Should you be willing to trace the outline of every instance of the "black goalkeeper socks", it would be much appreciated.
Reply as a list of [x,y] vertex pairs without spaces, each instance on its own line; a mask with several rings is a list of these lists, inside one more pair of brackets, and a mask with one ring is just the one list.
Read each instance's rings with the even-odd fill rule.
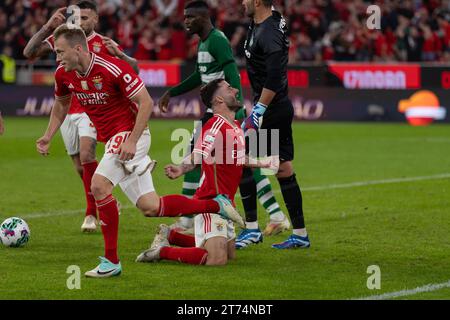
[[292,223],[293,229],[301,229],[305,228],[302,204],[302,195],[294,173],[293,175],[287,178],[278,178],[283,197]]
[[240,192],[245,212],[246,222],[253,222],[257,221],[257,190],[256,183],[253,177],[253,171],[249,168],[244,168],[239,188],[240,188]]

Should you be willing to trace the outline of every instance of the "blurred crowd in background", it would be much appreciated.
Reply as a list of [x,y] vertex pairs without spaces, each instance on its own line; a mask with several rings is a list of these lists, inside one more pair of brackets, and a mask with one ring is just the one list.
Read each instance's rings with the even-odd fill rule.
[[[433,61],[450,62],[450,0],[407,0],[377,1],[349,0],[274,0],[275,8],[284,15],[288,23],[291,43],[289,63],[294,65],[301,62],[348,61]],[[118,42],[126,53],[140,60],[166,60],[183,61],[195,59],[198,41],[197,37],[189,37],[184,30],[183,19],[183,7],[190,0],[97,0],[100,18],[97,32],[112,38]],[[24,59],[22,52],[27,42],[51,16],[55,9],[75,3],[77,1],[55,0],[0,0],[0,54],[17,59]],[[213,23],[224,32],[230,41],[238,63],[244,63],[243,45],[250,19],[245,16],[241,0],[209,0]],[[374,4],[381,8],[381,30],[369,30],[366,25],[368,16],[366,12],[367,7]]]

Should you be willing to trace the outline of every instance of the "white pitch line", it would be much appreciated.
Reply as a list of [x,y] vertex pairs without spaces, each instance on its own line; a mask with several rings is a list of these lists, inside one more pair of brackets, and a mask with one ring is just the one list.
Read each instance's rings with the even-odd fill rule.
[[396,298],[401,297],[414,295],[420,293],[436,291],[445,288],[449,288],[450,286],[450,280],[448,281],[443,283],[437,284],[429,284],[413,289],[387,293],[379,295],[376,295],[365,297],[353,299],[350,300],[383,300]]
[[[440,174],[425,176],[398,178],[380,180],[364,181],[355,182],[342,184],[334,184],[328,185],[314,186],[302,188],[302,191],[317,191],[333,189],[340,189],[357,187],[373,185],[388,184],[398,183],[419,181],[434,180],[450,178],[450,173],[443,173]],[[26,218],[36,218],[56,216],[62,216],[66,215],[79,214],[84,212],[84,210],[68,210],[64,211],[60,211],[52,212],[48,211],[44,212],[38,212],[21,215],[21,217]],[[127,205],[121,208],[126,209],[134,208],[134,206]],[[275,193],[280,193],[280,190],[274,190]],[[236,198],[240,198],[240,194],[236,194]]]
[[[60,216],[71,215],[80,214],[85,212],[85,210],[78,209],[76,210],[64,210],[51,212],[51,211],[42,212],[28,213],[30,214],[21,215],[20,217],[24,219],[36,218],[49,217]],[[127,209],[134,208],[134,206],[128,205],[124,206],[122,206],[121,209]]]
[[21,215],[20,217],[25,219],[34,218],[51,217],[56,216],[60,216],[76,214],[82,213],[85,211],[83,210],[77,209],[79,210],[64,210],[53,212],[49,211],[45,212],[38,212]]
[[380,180],[364,181],[356,182],[341,184],[335,184],[319,186],[315,186],[302,188],[302,191],[317,191],[321,190],[334,189],[349,188],[363,186],[383,184],[388,184],[408,182],[431,180],[443,179],[450,178],[450,173],[442,173],[442,174],[423,176],[399,178],[388,179]]
[[[425,176],[410,177],[400,178],[396,178],[380,180],[363,181],[340,184],[335,184],[315,186],[301,188],[302,191],[319,191],[333,189],[341,189],[357,187],[373,185],[399,183],[419,181],[436,180],[450,178],[450,173],[443,173],[441,174]],[[274,190],[273,192],[277,193],[281,193],[281,190]],[[236,197],[240,197],[239,193]]]

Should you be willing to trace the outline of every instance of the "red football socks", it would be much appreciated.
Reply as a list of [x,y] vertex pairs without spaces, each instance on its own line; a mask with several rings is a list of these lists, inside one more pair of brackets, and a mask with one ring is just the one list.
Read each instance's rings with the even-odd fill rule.
[[195,247],[195,238],[194,236],[181,233],[174,230],[170,230],[168,240],[171,245],[175,245],[181,247]]
[[83,174],[82,178],[85,192],[86,201],[87,203],[86,216],[91,215],[95,217],[97,217],[97,210],[95,198],[93,196],[91,190],[91,183],[92,177],[94,174],[98,164],[97,161],[93,161],[95,162],[91,162],[83,164]]
[[118,239],[118,229],[119,219],[117,203],[113,196],[109,195],[104,199],[96,202],[97,207],[99,212],[100,223],[104,239],[105,249],[105,257],[116,265],[119,261],[117,253]]
[[219,212],[220,208],[218,203],[214,200],[200,200],[187,198],[186,196],[180,195],[168,195],[160,198],[160,208],[159,217],[174,217],[184,215],[189,215],[199,213],[215,213]]
[[178,261],[184,263],[197,265],[201,265],[206,263],[208,252],[204,249],[195,247],[189,248],[182,248],[166,247],[162,247],[160,253],[160,258],[165,260],[169,260]]

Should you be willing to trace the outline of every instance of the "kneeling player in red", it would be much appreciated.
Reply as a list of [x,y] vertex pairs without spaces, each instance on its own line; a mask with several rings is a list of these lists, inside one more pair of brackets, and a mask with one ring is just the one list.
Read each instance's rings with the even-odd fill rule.
[[[96,170],[91,183],[91,189],[97,205],[105,246],[105,256],[100,258],[101,262],[96,268],[85,273],[90,277],[108,277],[121,274],[122,268],[117,253],[119,217],[117,203],[112,194],[113,188],[118,185],[132,202],[148,217],[185,215],[206,212],[217,213],[228,219],[232,219],[243,225],[243,219],[225,196],[219,195],[213,199],[196,200],[178,196],[159,197],[154,188],[151,173],[151,169],[154,163],[148,155],[150,144],[150,133],[147,123],[153,109],[153,102],[141,79],[127,63],[114,57],[89,52],[85,34],[81,29],[73,28],[63,25],[54,31],[55,49],[59,65],[55,73],[55,101],[46,132],[36,143],[38,152],[47,156],[51,140],[63,122],[69,108],[72,96],[76,96],[97,129],[98,141],[106,143],[105,153]],[[178,208],[181,203],[183,212]]]
[[[223,194],[233,201],[241,179],[243,167],[272,167],[273,163],[271,159],[264,161],[249,160],[245,154],[245,142],[244,135],[239,123],[235,118],[235,111],[241,107],[237,99],[238,91],[222,79],[212,81],[202,88],[201,92],[202,100],[208,108],[212,108],[214,115],[202,128],[201,134],[190,157],[181,165],[169,165],[165,168],[167,176],[171,179],[175,179],[192,170],[201,163],[202,173],[199,187],[194,195],[194,199],[204,200],[211,199]],[[136,262],[152,262],[162,259],[178,261],[193,264],[222,265],[227,263],[228,259],[233,259],[235,254],[235,235],[233,223],[216,214],[211,214],[209,210],[195,216],[194,222],[195,237],[177,232],[164,225],[160,225],[160,229],[149,249],[141,253],[137,258]],[[185,248],[169,247],[171,243]],[[178,207],[183,210],[181,203]]]

